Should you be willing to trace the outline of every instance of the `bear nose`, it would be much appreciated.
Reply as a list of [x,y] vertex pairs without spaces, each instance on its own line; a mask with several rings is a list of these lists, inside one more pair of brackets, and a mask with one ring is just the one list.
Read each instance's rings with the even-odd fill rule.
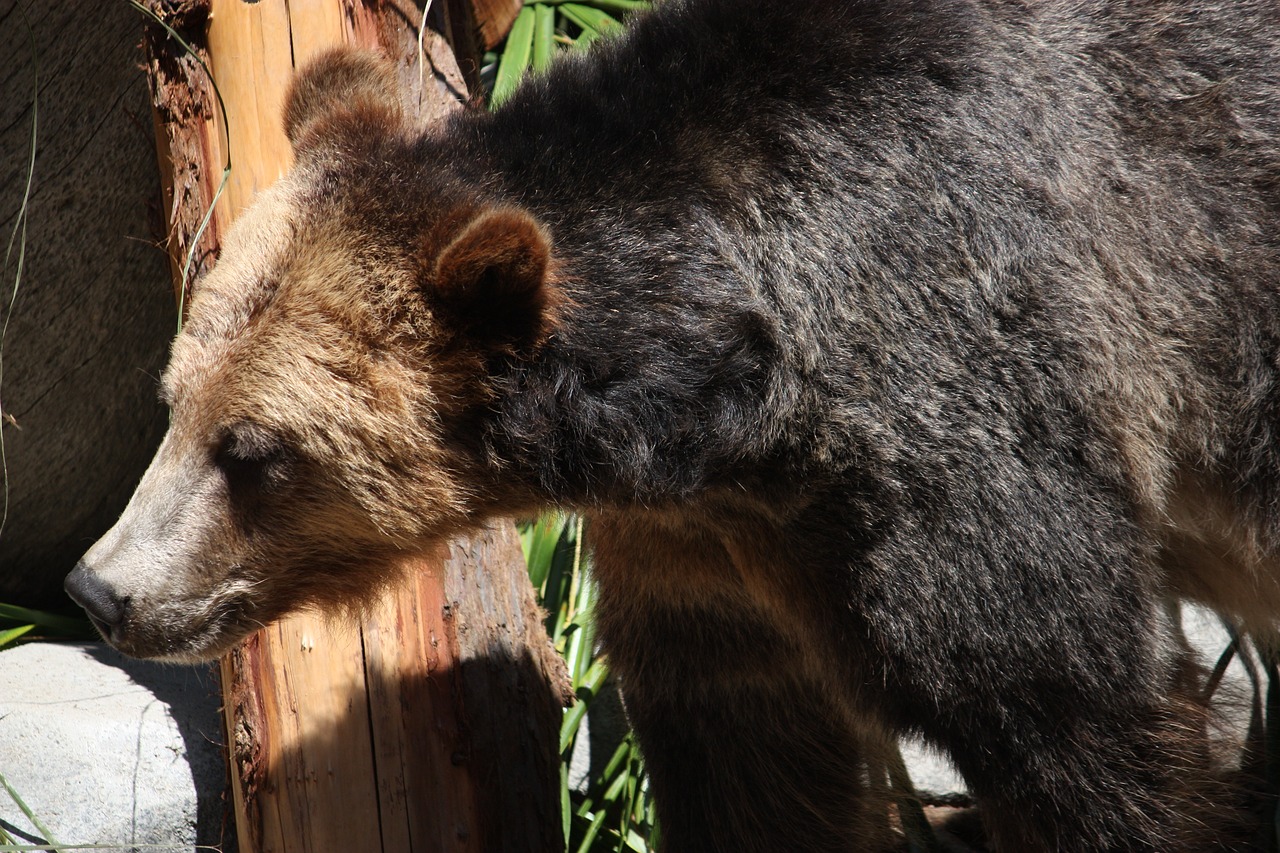
[[102,633],[105,638],[110,638],[113,629],[121,625],[123,621],[127,600],[117,595],[110,585],[89,569],[84,563],[80,561],[64,581],[64,588],[71,599],[84,609],[96,628]]

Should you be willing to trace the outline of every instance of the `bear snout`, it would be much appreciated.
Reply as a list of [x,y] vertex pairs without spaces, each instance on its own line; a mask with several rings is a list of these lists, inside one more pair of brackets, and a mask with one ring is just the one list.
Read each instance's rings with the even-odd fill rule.
[[119,639],[115,635],[123,623],[129,599],[121,595],[108,583],[90,569],[82,559],[65,579],[64,588],[71,599],[84,609],[91,622],[107,641],[114,642]]

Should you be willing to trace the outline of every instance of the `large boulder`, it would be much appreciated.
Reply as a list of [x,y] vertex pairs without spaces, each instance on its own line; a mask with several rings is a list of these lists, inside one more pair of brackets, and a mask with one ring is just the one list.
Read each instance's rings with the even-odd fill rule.
[[[62,606],[61,580],[82,553],[118,516],[163,434],[167,417],[156,399],[156,383],[176,321],[166,255],[157,238],[163,231],[151,115],[140,47],[143,19],[124,2],[87,5],[71,1],[0,0],[0,39],[6,59],[0,69],[0,258],[17,221],[27,184],[33,108],[37,117],[37,151],[28,205],[21,279],[3,341],[0,403],[8,509],[0,539],[0,601],[40,606]],[[0,316],[8,310],[16,279],[21,230],[0,281]]]

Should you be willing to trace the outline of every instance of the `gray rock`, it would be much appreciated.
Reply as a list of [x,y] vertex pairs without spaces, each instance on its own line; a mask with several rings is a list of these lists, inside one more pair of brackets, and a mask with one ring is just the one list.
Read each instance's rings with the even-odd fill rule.
[[166,255],[158,241],[164,230],[146,77],[140,68],[143,16],[123,2],[85,4],[79,0],[0,0],[0,260],[5,255],[27,187],[35,80],[39,81],[37,154],[28,207],[22,277],[15,296],[17,248],[0,275],[0,320],[9,314],[3,342],[3,385],[0,389],[0,429],[6,463],[0,477],[8,512],[0,534],[0,601],[47,608],[68,606],[60,585],[79,557],[119,516],[162,436],[168,421],[155,391],[177,318]]
[[[34,643],[0,652],[0,771],[60,844],[162,845],[146,850],[187,851],[206,844],[231,853],[235,847],[225,765],[217,677],[213,667],[176,667],[127,659],[100,644]],[[12,835],[17,828],[30,843],[38,833],[11,799],[0,790],[0,817]]]

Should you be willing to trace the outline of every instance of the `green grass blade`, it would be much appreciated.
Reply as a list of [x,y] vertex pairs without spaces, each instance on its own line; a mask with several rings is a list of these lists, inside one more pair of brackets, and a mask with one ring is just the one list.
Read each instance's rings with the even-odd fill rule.
[[661,824],[658,818],[655,809],[651,821],[651,827],[649,831],[648,843],[651,850],[658,850],[662,849],[661,834]]
[[636,753],[633,748],[628,754],[626,771],[621,778],[624,782],[623,789],[626,796],[626,804],[622,812],[619,830],[619,838],[615,853],[624,853],[628,837],[631,833],[631,823],[639,789],[638,778],[635,773],[634,768]]
[[36,816],[32,810],[25,803],[3,774],[0,774],[0,787],[4,788],[12,800],[45,840],[49,842],[49,848],[55,848],[59,846],[53,835]]
[[604,825],[607,815],[603,809],[592,815],[591,820],[580,844],[577,849],[578,853],[589,853],[600,830]]
[[625,762],[629,762],[632,749],[633,749],[632,739],[629,735],[620,742],[601,773],[598,781],[603,786],[616,775]]
[[561,762],[560,771],[560,784],[561,816],[563,834],[566,850],[570,842],[572,823],[572,814],[571,795],[568,778],[569,768],[568,760]]
[[548,612],[547,627],[548,634],[559,649],[563,637],[571,630],[574,606],[573,597],[577,525],[570,522],[565,525],[559,538],[556,542],[550,563],[550,568],[544,588],[543,603]]
[[532,585],[541,591],[552,566],[552,559],[558,542],[562,536],[569,517],[562,513],[552,513],[531,522],[521,534],[522,545]]
[[[628,772],[624,771],[613,778],[606,789],[602,799],[605,804],[615,804],[626,790],[629,779]],[[626,770],[629,770],[631,762],[631,751],[630,744],[626,756]]]
[[555,8],[543,2],[533,6],[534,12],[534,30],[532,48],[532,66],[536,73],[544,70],[550,63],[555,51]]
[[627,14],[649,8],[651,4],[645,0],[524,0],[524,5],[528,6],[535,5],[544,5],[559,6],[568,3],[573,3],[610,11],[620,14]]
[[621,27],[620,22],[601,10],[573,2],[566,2],[560,6],[560,11],[568,18],[585,29],[590,29],[602,34]]
[[628,828],[625,842],[628,849],[641,853],[647,853],[650,849],[644,839],[633,829]]
[[530,65],[534,28],[534,10],[530,7],[524,7],[518,14],[511,28],[498,68],[490,103],[491,109],[500,106],[512,93]]
[[1205,702],[1211,699],[1219,687],[1228,667],[1235,657],[1238,651],[1238,640],[1233,638],[1220,656],[1209,676],[1202,692],[1202,697]]
[[585,48],[591,43],[600,38],[601,33],[592,27],[585,23],[585,19],[571,14],[565,13],[566,18],[581,28],[581,32],[577,38],[573,43],[573,47],[578,48]]
[[575,687],[583,683],[588,671],[593,664],[595,637],[595,622],[590,609],[595,586],[588,578],[582,585],[582,591],[578,598],[575,623],[579,628],[569,636],[564,657],[573,683]]
[[0,648],[1,650],[32,630],[36,627],[33,623],[2,631],[0,631]]
[[592,0],[589,5],[598,9],[610,11],[622,15],[628,14],[648,8],[650,4],[644,0]]
[[574,534],[574,547],[570,598],[576,631],[569,635],[564,654],[571,678],[575,688],[582,683],[595,655],[595,622],[592,614],[595,592],[595,586],[587,571],[586,561],[583,554],[584,524],[582,517],[577,516]]
[[29,623],[41,628],[66,636],[76,638],[96,636],[87,620],[53,614],[12,605],[0,603],[0,620],[7,620],[20,623]]
[[607,675],[607,666],[603,660],[597,659],[592,664],[581,684],[577,689],[578,701],[565,712],[560,733],[559,749],[562,754],[569,748],[578,729],[589,708],[591,701],[597,694]]

